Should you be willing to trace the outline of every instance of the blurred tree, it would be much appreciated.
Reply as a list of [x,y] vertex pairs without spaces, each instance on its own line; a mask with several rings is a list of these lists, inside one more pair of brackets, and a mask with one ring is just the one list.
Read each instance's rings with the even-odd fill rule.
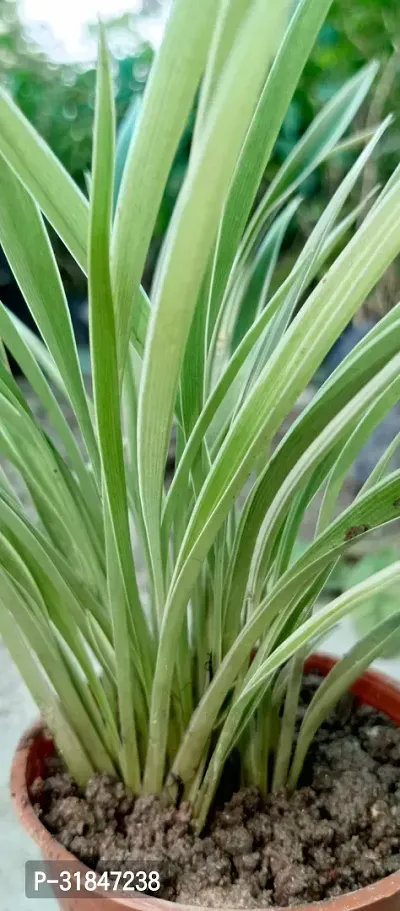
[[[48,143],[80,186],[84,189],[84,173],[89,168],[91,159],[91,139],[94,105],[95,79],[95,62],[81,63],[55,63],[30,36],[20,17],[18,3],[14,0],[0,0],[0,83],[8,89],[20,108]],[[118,35],[124,35],[124,56],[116,57],[117,119],[121,120],[134,94],[141,93],[148,74],[153,54],[152,48],[141,39],[137,27],[137,16],[127,14],[106,23],[112,45],[118,46]],[[95,27],[88,27],[88,37],[95,35]],[[45,44],[51,48],[51,36],[47,36]],[[151,9],[157,0],[147,0]]]

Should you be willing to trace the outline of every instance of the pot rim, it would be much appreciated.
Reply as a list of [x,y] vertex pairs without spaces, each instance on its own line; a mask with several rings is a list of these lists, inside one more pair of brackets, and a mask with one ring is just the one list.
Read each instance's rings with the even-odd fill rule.
[[[10,780],[11,798],[18,817],[24,829],[39,847],[45,859],[51,859],[69,862],[76,862],[77,858],[55,839],[38,818],[31,803],[26,780],[26,770],[28,758],[34,741],[43,730],[43,723],[39,718],[22,736],[17,746],[12,762]],[[400,871],[352,893],[346,893],[335,898],[296,907],[296,911],[374,911],[375,904],[400,894]],[[389,677],[377,671],[366,671],[351,689],[352,693],[362,699],[363,702],[377,708],[376,701],[386,700],[388,705],[384,712],[400,726],[400,687]],[[121,898],[99,890],[96,894],[107,899],[118,906],[136,911],[154,911],[155,907],[161,911],[214,911],[210,906],[186,905],[154,897]],[[336,662],[338,658],[318,652],[307,660],[305,667],[307,671],[319,671],[327,673]],[[271,908],[261,909],[259,911],[288,911],[288,909]],[[238,908],[226,908],[226,911],[238,911]],[[83,863],[82,868],[88,869]]]

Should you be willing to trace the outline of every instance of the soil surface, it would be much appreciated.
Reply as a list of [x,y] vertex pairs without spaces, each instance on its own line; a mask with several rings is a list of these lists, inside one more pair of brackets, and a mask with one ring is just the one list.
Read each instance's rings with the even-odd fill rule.
[[[90,781],[84,796],[79,795],[76,786],[57,758],[49,761],[48,778],[35,780],[31,795],[37,812],[45,825],[68,850],[96,871],[115,870],[155,869],[160,872],[162,889],[158,896],[185,903],[214,907],[290,907],[340,895],[372,883],[400,869],[400,733],[384,715],[347,701],[322,725],[308,758],[300,789],[292,795],[282,792],[263,801],[257,790],[249,788],[236,792],[226,804],[216,808],[206,832],[200,838],[193,833],[190,805],[183,803],[179,809],[166,805],[160,798],[134,798],[120,782],[99,774]],[[306,678],[299,717],[319,681],[314,675]]]

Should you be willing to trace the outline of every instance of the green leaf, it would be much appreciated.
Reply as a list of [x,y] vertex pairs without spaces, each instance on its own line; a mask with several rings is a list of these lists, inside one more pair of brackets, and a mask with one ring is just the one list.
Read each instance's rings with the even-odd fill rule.
[[217,12],[216,0],[204,0],[195,6],[184,0],[175,0],[166,29],[163,41],[154,61],[141,106],[137,125],[133,135],[125,166],[116,214],[113,241],[113,286],[116,315],[116,330],[119,367],[123,371],[127,355],[132,321],[137,324],[136,310],[139,306],[138,293],[146,256],[165,186],[179,141],[191,109],[204,67],[208,47]]
[[285,786],[292,752],[299,699],[304,669],[305,653],[300,649],[289,662],[289,672],[279,740],[274,761],[274,773],[272,785],[272,792],[277,793]]
[[[151,579],[151,562],[139,491],[139,485],[137,467],[137,386],[139,381],[136,375],[137,357],[133,345],[130,344],[122,392],[125,444],[126,453],[125,460],[125,465],[128,501],[133,517],[136,531],[139,537],[143,556],[145,560],[149,583]],[[158,627],[158,620],[155,609],[155,601],[151,591],[150,594],[150,609],[154,633]]]
[[0,496],[0,517],[2,526],[6,529],[9,540],[14,543],[21,557],[38,585],[43,596],[47,602],[63,605],[67,614],[74,618],[77,625],[82,626],[83,612],[91,613],[109,640],[111,639],[110,625],[101,601],[95,598],[88,587],[74,572],[69,563],[53,546],[46,535],[36,529],[28,522],[19,506],[2,492]]
[[[73,180],[38,134],[25,118],[6,92],[0,89],[0,153],[38,205],[85,273],[87,272],[87,246],[89,209],[87,201]],[[137,301],[137,309],[133,323],[132,335],[135,346],[142,355],[149,312],[149,303],[144,291],[140,288]]]
[[51,383],[61,394],[64,398],[68,400],[68,393],[61,375],[55,363],[53,358],[41,338],[20,319],[16,315],[6,308],[4,308],[7,312],[19,336],[31,353]]
[[375,132],[376,126],[357,131],[348,137],[338,142],[330,149],[325,154],[323,160],[325,161],[329,161],[342,154],[353,151],[357,149],[371,138]]
[[375,467],[361,489],[360,493],[363,493],[379,482],[384,475],[386,470],[400,445],[400,431],[389,445],[378,461]]
[[114,189],[113,206],[114,214],[116,208],[121,184],[128,154],[134,130],[135,130],[140,110],[142,99],[141,95],[135,95],[118,129],[115,156],[114,181]]
[[39,136],[4,90],[0,90],[0,153],[35,200],[83,270],[86,271],[88,207],[86,199],[50,149]]
[[93,774],[94,768],[88,758],[83,746],[71,725],[67,721],[60,702],[34,658],[14,619],[3,603],[0,609],[0,632],[4,643],[34,699],[39,709],[44,722],[51,732],[58,746],[60,752],[78,785],[84,788]]
[[284,236],[291,219],[295,214],[301,202],[301,198],[295,198],[274,221],[267,233],[261,245],[256,252],[253,261],[250,265],[248,278],[246,275],[246,288],[240,303],[240,309],[237,317],[232,340],[233,350],[237,347],[254,322],[255,318],[263,311],[266,303],[275,267],[278,261],[280,251]]
[[[322,433],[316,437],[288,475],[276,495],[271,506],[264,519],[262,535],[260,537],[249,580],[250,590],[259,591],[265,578],[265,564],[267,556],[271,553],[280,526],[289,509],[295,495],[302,490],[302,486],[312,473],[310,481],[312,486],[311,495],[314,496],[332,465],[332,475],[336,476],[335,466],[339,463],[339,478],[342,453],[348,455],[354,436],[358,434],[359,426],[363,427],[371,412],[375,415],[380,406],[383,411],[382,398],[389,387],[388,401],[395,401],[399,394],[400,386],[398,374],[400,362],[396,356],[349,403],[326,427]],[[317,534],[322,533],[332,518],[333,509],[322,524],[318,523]],[[337,450],[340,442],[342,446],[341,452],[337,456]],[[333,480],[331,490],[335,490]],[[331,452],[334,458],[328,458]]]
[[137,657],[143,663],[139,670],[146,682],[146,672],[144,668],[148,661],[149,635],[138,592],[130,538],[122,436],[120,390],[109,257],[111,226],[114,168],[115,118],[110,62],[102,28],[100,34],[94,141],[89,239],[89,319],[94,397],[104,487],[108,589],[112,614],[125,778],[126,782],[137,792],[140,782],[135,729],[128,614],[132,617]]
[[217,254],[218,258],[215,270],[215,280],[209,314],[209,341],[211,337],[228,276],[261,181],[292,97],[308,56],[333,0],[300,0],[291,19],[266,83],[244,144],[225,208]]
[[[6,394],[5,387],[0,380],[0,447],[6,456],[18,469],[25,481],[39,515],[49,535],[64,554],[68,555],[71,562],[96,585],[102,577],[102,572],[95,546],[90,536],[81,510],[77,508],[75,499],[70,495],[70,488],[65,479],[54,456],[51,446],[32,419],[28,411],[20,405],[18,398]],[[75,484],[71,477],[71,485]]]
[[314,439],[340,410],[387,362],[398,350],[400,324],[398,320],[400,312],[399,306],[387,314],[355,348],[323,385],[310,404],[294,423],[273,454],[269,463],[261,474],[250,495],[243,510],[232,552],[231,563],[229,571],[226,598],[233,612],[240,610],[246,588],[249,571],[260,529],[276,493]]
[[209,52],[206,70],[202,81],[193,138],[193,147],[201,135],[220,77],[244,20],[249,10],[248,0],[224,0],[220,4],[220,8]]
[[20,330],[20,323],[15,323],[2,303],[0,301],[0,335],[4,343],[21,368],[24,375],[28,380],[46,411],[71,463],[73,469],[78,477],[85,503],[94,519],[101,525],[101,512],[100,501],[93,480],[84,462],[76,439],[64,416],[62,411],[34,356],[26,343]]
[[40,212],[31,197],[6,163],[4,159],[0,158],[0,192],[2,200],[0,215],[0,241],[15,277],[35,321],[64,381],[84,438],[96,477],[99,472],[98,452],[80,368],[70,315],[56,262]]
[[294,313],[302,292],[314,271],[316,263],[328,235],[346,200],[383,134],[391,122],[390,116],[377,128],[376,132],[345,177],[332,197],[310,237],[306,243],[300,256],[300,263],[309,259],[308,265],[300,279],[290,291],[284,304],[280,309],[270,330],[266,346],[259,351],[250,378],[253,384],[260,374],[263,367],[278,344],[284,333]]
[[[355,563],[343,566],[341,587],[345,590],[363,581],[379,570],[385,568],[395,562],[399,555],[397,547],[374,549],[374,552],[363,557]],[[363,610],[356,613],[353,619],[355,630],[358,636],[362,637],[383,620],[397,611],[398,599],[396,590],[392,590],[383,597],[378,596],[368,601]],[[382,658],[392,658],[398,656],[400,647],[400,626],[398,632],[393,635],[389,644],[382,653]]]
[[[400,621],[399,612],[398,611],[377,625],[336,664],[322,682],[308,707],[302,722],[290,771],[288,782],[288,787],[293,790],[297,784],[307,752],[317,730],[335,706],[372,662],[383,653],[398,630]],[[379,588],[378,598],[383,594]]]
[[344,482],[355,460],[372,433],[400,398],[400,377],[396,377],[392,382],[388,382],[387,387],[372,404],[360,422],[356,427],[340,453],[330,473],[321,506],[318,519],[317,533],[323,531],[329,523],[332,517]]
[[94,768],[99,771],[106,769],[112,775],[115,771],[113,765],[95,728],[77,692],[56,639],[49,625],[30,612],[27,605],[29,603],[27,593],[23,600],[17,588],[10,580],[5,572],[0,570],[2,594],[2,599],[12,614],[16,622],[32,648],[49,679],[52,683],[58,695],[62,694],[63,706],[70,724],[75,729],[81,742],[85,744],[85,749]]
[[293,192],[293,187],[297,187],[299,182],[303,181],[327,155],[334,147],[350,124],[366,96],[378,71],[379,67],[376,62],[372,62],[362,69],[344,84],[313,120],[309,128],[290,154],[286,159],[268,190],[267,198],[269,206],[278,199],[285,198],[288,191]]
[[284,11],[271,6],[266,10],[261,0],[257,0],[240,32],[234,53],[229,59],[219,83],[201,143],[195,149],[167,237],[156,277],[152,299],[153,307],[144,361],[138,413],[138,451],[139,477],[144,516],[152,554],[156,599],[163,609],[164,593],[160,579],[161,549],[159,525],[164,472],[180,369],[198,295],[218,228],[221,211],[240,150],[264,80],[267,66],[276,47]]

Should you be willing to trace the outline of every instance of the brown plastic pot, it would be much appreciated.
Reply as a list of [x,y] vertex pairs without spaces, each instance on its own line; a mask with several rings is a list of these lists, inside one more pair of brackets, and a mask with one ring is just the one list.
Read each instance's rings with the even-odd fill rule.
[[[33,810],[29,795],[29,788],[36,776],[43,774],[45,758],[54,752],[53,742],[45,738],[39,722],[25,734],[19,744],[13,760],[11,775],[11,793],[15,808],[24,828],[37,844],[42,857],[46,860],[56,860],[67,864],[76,860],[43,826]],[[400,911],[400,871],[373,885],[329,901],[298,907],[295,911]],[[94,898],[87,897],[81,898],[66,897],[60,900],[60,907],[65,911],[133,911],[212,911],[208,909],[168,902],[154,897],[120,898],[115,895],[97,892]],[[387,714],[396,725],[400,726],[400,689],[388,678],[374,672],[368,672],[362,676],[352,689],[353,694],[363,702]],[[306,671],[318,671],[326,675],[336,660],[324,655],[316,655],[307,660]]]

